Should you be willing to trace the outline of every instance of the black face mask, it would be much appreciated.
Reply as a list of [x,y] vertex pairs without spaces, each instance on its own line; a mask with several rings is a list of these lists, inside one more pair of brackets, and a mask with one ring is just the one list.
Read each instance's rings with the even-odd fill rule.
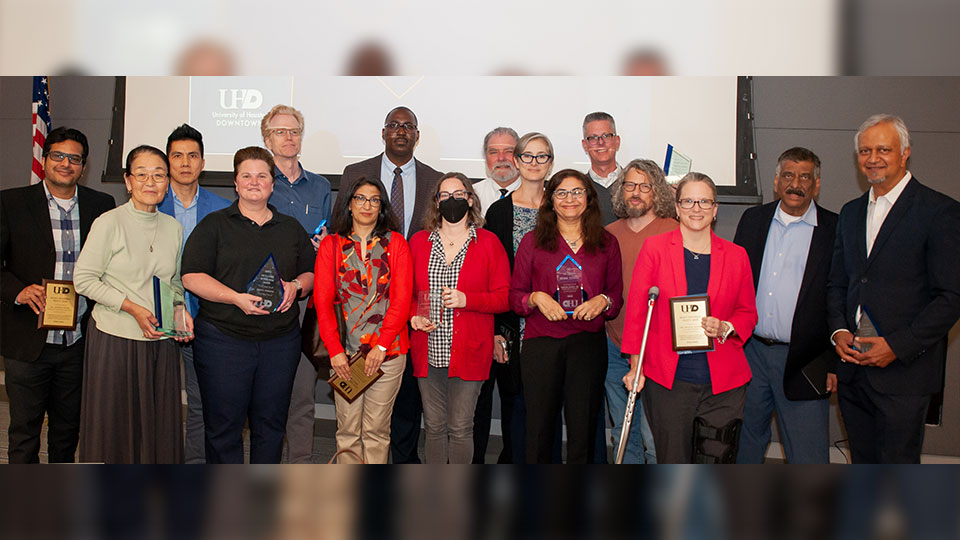
[[439,211],[442,217],[447,221],[451,223],[456,223],[462,220],[469,210],[469,203],[467,199],[456,199],[451,197],[439,203]]

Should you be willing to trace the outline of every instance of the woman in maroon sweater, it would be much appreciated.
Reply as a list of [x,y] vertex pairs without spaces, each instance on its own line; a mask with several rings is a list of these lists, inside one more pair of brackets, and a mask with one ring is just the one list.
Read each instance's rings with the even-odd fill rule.
[[[566,169],[555,174],[547,183],[535,230],[523,237],[516,254],[510,293],[510,307],[525,320],[525,330],[520,357],[527,418],[526,458],[528,463],[550,463],[558,413],[563,406],[568,434],[567,463],[588,463],[593,461],[593,442],[600,410],[607,364],[605,321],[616,317],[622,305],[622,276],[620,251],[616,238],[603,229],[597,193],[591,180],[578,170]],[[558,269],[570,274],[558,289]]]
[[433,192],[434,203],[428,208],[423,229],[411,238],[410,245],[414,266],[414,301],[411,308],[411,351],[414,374],[418,379],[423,405],[426,463],[471,463],[473,456],[473,419],[480,388],[489,375],[493,356],[494,314],[507,311],[510,276],[509,264],[505,250],[494,234],[481,228],[484,222],[480,206],[471,182],[462,173],[448,173],[439,180]]

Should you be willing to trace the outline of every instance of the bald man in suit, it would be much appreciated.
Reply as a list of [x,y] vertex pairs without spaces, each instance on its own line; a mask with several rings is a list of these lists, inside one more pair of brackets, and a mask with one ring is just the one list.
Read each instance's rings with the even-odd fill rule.
[[[414,158],[413,154],[419,139],[418,119],[411,109],[401,106],[393,109],[386,116],[382,130],[384,152],[374,157],[348,166],[343,170],[340,193],[352,193],[352,187],[359,178],[379,178],[388,191],[391,203],[404,236],[409,239],[415,232],[421,230],[426,210],[431,202],[431,194],[442,173]],[[391,423],[391,455],[393,463],[420,463],[418,445],[422,407],[418,386],[408,357],[400,389],[395,402]]]

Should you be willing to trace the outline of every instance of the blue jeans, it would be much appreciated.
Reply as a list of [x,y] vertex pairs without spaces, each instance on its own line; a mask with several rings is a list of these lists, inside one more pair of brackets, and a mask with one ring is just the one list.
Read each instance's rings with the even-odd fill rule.
[[250,423],[250,463],[280,463],[284,433],[293,382],[300,356],[301,341],[299,327],[276,338],[259,341],[241,340],[225,334],[209,322],[199,319],[195,324],[194,360],[202,401],[205,432],[205,450],[207,463],[244,463],[242,433],[245,423]]
[[[627,359],[622,357],[620,348],[607,337],[608,364],[605,382],[608,409],[613,421],[612,433],[613,437],[614,454],[619,445],[629,393],[624,386],[622,380],[629,370],[629,364]],[[652,433],[638,393],[635,403],[634,412],[623,460],[624,464],[656,463],[656,455]]]
[[737,463],[748,464],[762,464],[771,436],[771,416],[776,410],[781,443],[788,463],[821,464],[829,463],[829,399],[792,401],[786,398],[783,389],[784,371],[789,345],[768,346],[752,338],[743,348],[753,377],[747,387],[742,427],[737,458]]

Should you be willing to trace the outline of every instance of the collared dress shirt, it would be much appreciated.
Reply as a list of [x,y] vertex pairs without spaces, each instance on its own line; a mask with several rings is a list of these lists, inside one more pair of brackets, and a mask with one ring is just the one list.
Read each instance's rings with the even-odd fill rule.
[[[76,191],[71,199],[66,200],[57,198],[52,195],[47,187],[46,183],[42,183],[47,199],[56,254],[56,260],[53,279],[59,280],[74,281],[73,270],[81,246],[79,206]],[[46,343],[72,345],[76,343],[83,335],[79,324],[73,330],[49,330],[47,336]],[[78,295],[77,317],[78,321],[82,318],[87,308],[85,296]]]
[[[400,166],[403,185],[403,199],[404,221],[402,234],[406,235],[410,228],[413,216],[416,199],[416,166],[415,159],[411,158],[408,162]],[[394,176],[394,171],[398,166],[393,164],[384,153],[381,162],[381,180],[388,195],[390,194]],[[390,201],[392,205],[396,205],[396,201]]]
[[280,213],[296,218],[311,237],[321,220],[327,220],[328,230],[331,213],[331,187],[329,181],[324,177],[306,170],[297,162],[302,174],[293,183],[276,167],[274,171],[274,187],[269,201]]
[[603,178],[591,168],[589,169],[588,173],[591,179],[608,189],[615,181],[622,170],[622,167],[618,164],[615,170]]
[[[519,176],[514,181],[503,189],[497,182],[490,178],[486,178],[474,184],[474,189],[481,205],[481,209],[484,215],[491,205],[498,200],[508,195],[520,187],[522,181]],[[505,189],[505,194],[500,190]]]
[[811,204],[801,217],[792,216],[783,211],[782,204],[777,209],[769,228],[763,256],[757,292],[757,308],[759,319],[754,334],[785,343],[790,343],[792,323],[814,230],[817,225],[817,213],[815,204]]

